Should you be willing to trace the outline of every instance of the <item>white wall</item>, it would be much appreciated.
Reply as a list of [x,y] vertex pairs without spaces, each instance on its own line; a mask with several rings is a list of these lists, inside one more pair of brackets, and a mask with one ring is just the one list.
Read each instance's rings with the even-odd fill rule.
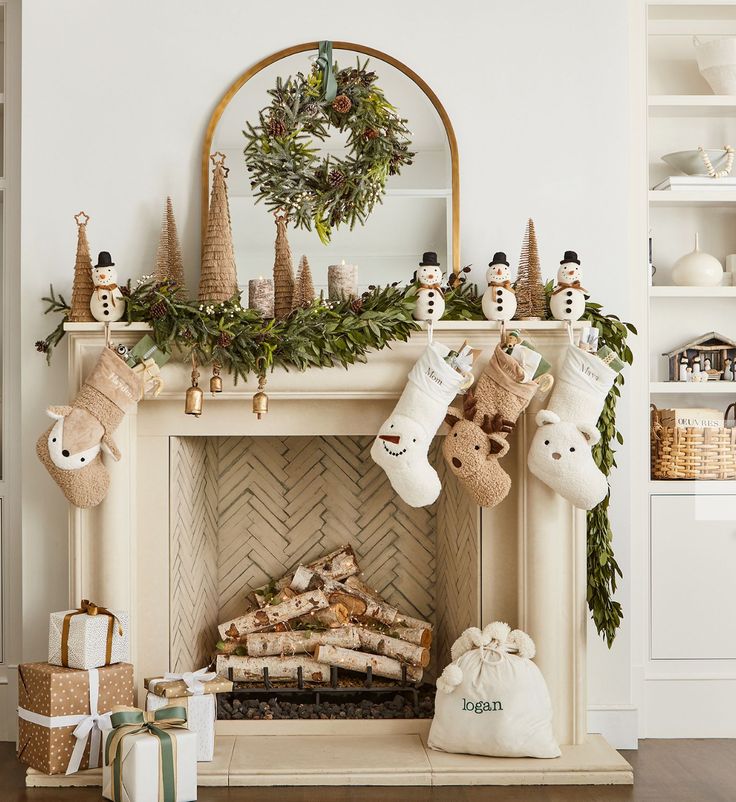
[[[39,302],[50,282],[68,294],[74,261],[75,227],[71,216],[82,208],[92,216],[88,232],[93,251],[110,249],[122,278],[151,270],[164,196],[172,194],[180,228],[189,284],[196,287],[199,243],[198,159],[205,124],[219,96],[234,77],[265,54],[297,42],[329,38],[361,42],[393,54],[425,78],[443,102],[453,122],[459,143],[461,178],[462,260],[475,265],[474,279],[479,280],[494,250],[505,250],[516,261],[527,216],[535,218],[545,274],[552,277],[564,249],[576,249],[582,257],[586,287],[611,310],[626,319],[630,306],[627,284],[627,6],[619,0],[492,1],[376,0],[370,4],[344,3],[325,12],[303,2],[284,0],[278,7],[237,0],[130,0],[122,4],[92,0],[26,0],[23,9],[23,218],[22,242],[23,320],[23,512],[25,659],[45,656],[47,612],[67,605],[67,506],[34,456],[34,441],[45,426],[44,406],[65,401],[65,349],[60,349],[50,370],[32,346],[51,326]],[[611,653],[591,634],[590,704],[606,708],[630,703],[629,638],[625,628]],[[628,461],[624,450],[614,485],[617,556],[626,573],[629,564]],[[626,583],[618,597],[627,605]]]

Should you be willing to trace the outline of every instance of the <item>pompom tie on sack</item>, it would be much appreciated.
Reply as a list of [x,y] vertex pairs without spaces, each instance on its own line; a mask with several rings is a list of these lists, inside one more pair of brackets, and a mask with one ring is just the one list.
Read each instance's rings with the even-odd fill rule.
[[536,649],[535,644],[531,637],[526,633],[518,629],[511,632],[508,638],[508,645],[516,649],[517,654],[521,657],[529,659],[533,659],[536,653]]
[[496,621],[487,625],[483,630],[484,637],[488,639],[487,642],[494,640],[501,644],[505,644],[511,633],[511,628],[506,622]]
[[483,644],[483,636],[481,630],[476,627],[472,627],[465,630],[461,635],[453,644],[451,648],[451,657],[454,662],[461,656],[470,650]]
[[436,684],[437,689],[445,693],[451,693],[463,680],[463,673],[461,668],[454,663],[450,663],[444,670],[441,676],[437,679]]

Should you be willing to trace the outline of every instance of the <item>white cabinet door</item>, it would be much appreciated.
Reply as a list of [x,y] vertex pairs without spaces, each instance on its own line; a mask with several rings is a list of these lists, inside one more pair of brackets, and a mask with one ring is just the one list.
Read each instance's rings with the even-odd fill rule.
[[736,659],[736,495],[658,495],[651,498],[651,659]]

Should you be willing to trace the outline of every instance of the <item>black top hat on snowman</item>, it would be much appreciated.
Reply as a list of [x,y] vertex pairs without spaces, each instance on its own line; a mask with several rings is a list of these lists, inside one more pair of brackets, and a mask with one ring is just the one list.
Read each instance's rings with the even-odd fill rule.
[[115,266],[115,262],[112,262],[111,255],[109,252],[103,251],[99,252],[98,259],[98,263],[93,267],[98,268],[105,268]]
[[561,265],[567,263],[574,263],[580,266],[580,261],[576,252],[572,251],[564,251],[564,258],[560,262]]
[[506,254],[503,252],[496,252],[493,257],[492,261],[489,263],[489,267],[501,264],[508,267],[509,265]]
[[422,259],[419,264],[420,267],[431,266],[440,267],[440,263],[438,261],[436,252],[424,252]]

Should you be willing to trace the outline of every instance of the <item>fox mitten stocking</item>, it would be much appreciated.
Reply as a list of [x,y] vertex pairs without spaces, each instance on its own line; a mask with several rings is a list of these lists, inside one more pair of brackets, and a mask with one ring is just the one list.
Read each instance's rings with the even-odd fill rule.
[[72,504],[80,508],[94,507],[104,499],[109,488],[110,478],[102,460],[101,451],[106,451],[116,460],[120,459],[120,453],[112,438],[124,415],[135,407],[142,394],[142,381],[139,373],[135,372],[110,350],[105,348],[72,405],[49,407],[47,413],[55,422],[39,439],[36,448],[39,458]]
[[449,404],[467,383],[467,378],[444,361],[450,350],[439,343],[431,343],[410,371],[407,384],[392,414],[384,423],[371,448],[371,457],[385,471],[394,490],[409,506],[420,507],[430,505],[438,498],[441,488],[440,480],[428,460],[429,446],[443,420]]
[[539,427],[533,438],[528,457],[528,465],[530,472],[578,508],[589,510],[602,501],[608,492],[607,479],[593,461],[591,449],[600,439],[597,424],[607,395],[615,380],[616,372],[595,355],[570,345],[547,408],[538,412],[536,420]]
[[525,380],[523,367],[498,345],[494,351],[488,364],[476,385],[474,395],[466,397],[463,412],[451,407],[446,419],[451,428],[444,442],[443,451],[446,462],[478,505],[492,508],[505,498],[511,488],[511,479],[497,461],[509,451],[507,435],[538,389],[538,383]]

